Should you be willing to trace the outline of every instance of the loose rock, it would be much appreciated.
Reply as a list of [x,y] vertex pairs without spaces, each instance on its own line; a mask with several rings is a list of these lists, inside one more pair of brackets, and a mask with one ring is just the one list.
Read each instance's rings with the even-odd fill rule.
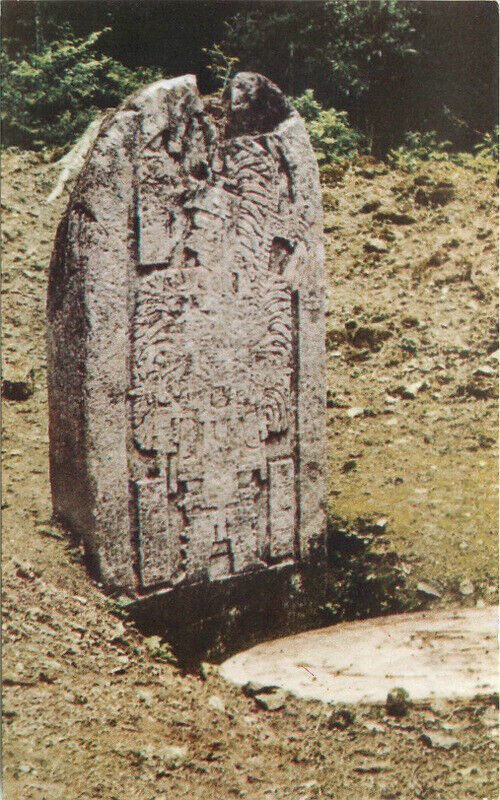
[[454,737],[435,731],[430,732],[425,732],[420,736],[423,743],[432,748],[438,749],[451,750],[457,748],[459,745],[459,741]]
[[459,587],[459,591],[462,596],[469,596],[473,594],[475,590],[474,585],[470,579],[466,578],[460,582]]
[[417,585],[417,591],[426,596],[434,598],[441,598],[442,596],[441,592],[433,585],[429,583],[425,582],[419,582]]
[[212,695],[208,700],[208,706],[213,709],[220,712],[224,713],[226,711],[226,707],[222,698],[217,695]]
[[480,721],[486,728],[491,729],[497,728],[499,724],[499,714],[498,709],[492,706],[489,706],[482,716]]
[[160,636],[156,635],[151,636],[144,639],[144,643],[147,649],[151,653],[155,653],[160,649],[162,644],[162,640]]
[[405,399],[415,399],[418,393],[427,388],[427,383],[424,381],[417,381],[410,384],[400,386],[396,391],[399,395]]
[[346,413],[347,417],[351,418],[352,419],[357,417],[364,416],[366,410],[362,407],[353,407],[349,409],[348,409]]
[[270,685],[260,684],[256,682],[248,681],[242,688],[243,693],[248,697],[254,697],[258,694],[270,694],[278,690],[280,688],[275,685]]
[[365,242],[364,247],[365,252],[370,253],[388,253],[389,249],[388,245],[384,241],[380,239],[370,238]]
[[138,700],[146,707],[152,707],[154,700],[154,695],[152,691],[148,690],[140,690],[137,695]]
[[482,377],[492,377],[495,375],[495,371],[491,366],[485,365],[475,369],[472,375]]
[[147,745],[139,752],[140,757],[145,761],[151,761],[156,762],[163,767],[169,769],[175,769],[180,767],[188,758],[188,749],[185,745],[177,746],[168,746],[157,748],[153,746]]

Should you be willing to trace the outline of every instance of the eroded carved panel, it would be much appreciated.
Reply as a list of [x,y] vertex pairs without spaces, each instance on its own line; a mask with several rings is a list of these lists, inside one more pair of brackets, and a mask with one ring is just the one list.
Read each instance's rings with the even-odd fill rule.
[[[280,178],[284,161],[277,142],[245,136],[221,141],[217,148],[207,148],[203,181],[193,177],[181,154],[201,150],[198,119],[176,153],[168,153],[170,139],[164,134],[144,149],[139,168],[138,210],[140,251],[134,317],[132,418],[134,443],[142,458],[141,467],[154,470],[167,481],[169,514],[176,518],[171,534],[178,543],[178,578],[196,578],[208,571],[210,576],[223,577],[293,555],[296,532],[295,510],[297,503],[293,461],[297,435],[297,402],[296,383],[298,332],[293,308],[292,287],[284,275],[298,243],[287,238],[283,191],[289,196],[290,186]],[[278,456],[285,457],[291,480],[277,479],[278,467],[269,466]]]
[[[294,384],[294,344],[291,289],[272,273],[253,279],[244,290],[239,272],[236,287],[233,274],[227,275],[217,261],[209,271],[202,267],[155,270],[139,279],[134,324],[133,398],[132,402],[134,444],[147,469],[162,476],[170,505],[183,512],[173,536],[187,535],[185,575],[194,577],[206,568],[215,569],[213,558],[217,559],[217,575],[236,573],[264,562],[267,545],[265,536],[268,483],[268,459],[278,453],[291,454],[296,436]],[[294,492],[293,480],[286,491]]]

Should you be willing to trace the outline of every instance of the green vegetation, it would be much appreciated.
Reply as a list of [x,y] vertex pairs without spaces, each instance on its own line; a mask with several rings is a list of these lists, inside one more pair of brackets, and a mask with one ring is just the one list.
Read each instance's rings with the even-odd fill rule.
[[406,133],[402,146],[390,151],[387,158],[389,164],[407,172],[414,172],[420,165],[424,161],[445,161],[449,159],[448,151],[451,145],[450,141],[438,141],[437,136],[435,131],[421,132],[414,131]]
[[326,106],[348,111],[352,124],[370,139],[372,152],[379,157],[401,142],[408,130],[436,130],[439,140],[452,139],[456,149],[470,149],[485,132],[492,129],[497,120],[498,9],[487,3],[433,3],[380,0],[369,2],[354,0],[324,0],[316,3],[252,3],[250,9],[233,16],[226,21],[222,47],[239,57],[243,68],[260,71],[272,78],[290,95],[297,96],[313,86],[319,100]]
[[499,146],[499,130],[497,126],[495,132],[485,134],[481,141],[474,147],[474,153],[456,152],[451,151],[452,143],[449,141],[438,141],[436,131],[420,132],[410,132],[405,135],[404,143],[399,147],[388,152],[387,160],[390,165],[406,172],[412,173],[421,169],[423,162],[446,162],[459,165],[477,172],[486,172],[498,170]]
[[365,149],[378,158],[390,155],[391,162],[409,170],[422,161],[448,159],[453,151],[468,151],[471,169],[486,169],[497,156],[497,140],[493,130],[498,118],[498,9],[495,3],[429,3],[398,0],[321,0],[296,2],[255,0],[251,3],[210,0],[150,0],[101,3],[84,0],[38,0],[34,2],[6,3],[3,9],[3,38],[0,65],[4,88],[2,116],[4,144],[33,148],[47,146],[66,147],[81,133],[98,110],[117,105],[126,95],[161,75],[196,73],[202,93],[222,91],[236,70],[257,70],[269,76],[293,99],[305,119],[323,171],[337,170]]
[[282,12],[253,11],[236,17],[228,24],[225,44],[237,53],[245,66],[263,72],[279,82],[279,77],[288,94],[295,95],[313,86],[322,103],[348,112],[355,126],[367,135],[375,152],[381,154],[392,134],[388,129],[388,99],[392,102],[400,93],[402,76],[407,72],[407,62],[416,59],[415,31],[412,22],[417,6],[389,0],[373,3],[358,3],[351,0],[328,0],[312,6],[307,16],[301,4]]
[[347,111],[337,111],[333,108],[324,108],[314,97],[313,89],[307,89],[300,97],[291,99],[293,104],[305,121],[311,141],[320,165],[339,161],[352,160],[364,147],[363,136],[349,125]]
[[47,44],[38,52],[29,53],[17,60],[12,60],[3,52],[1,61],[3,86],[2,121],[4,143],[36,149],[46,146],[65,146],[71,143],[85,128],[99,110],[115,106],[125,97],[142,85],[159,77],[159,72],[150,68],[142,68],[134,71],[99,51],[97,45],[105,30],[92,33],[85,38],[76,38],[67,31],[62,39]]
[[261,7],[235,16],[227,22],[223,46],[237,54],[245,68],[254,69],[268,75],[282,85],[287,94],[295,95],[312,86],[317,87],[322,101],[333,101],[334,106],[341,104],[370,126],[381,111],[382,97],[397,90],[401,73],[407,60],[411,60],[417,55],[413,18],[418,14],[416,4],[400,3],[395,0],[361,3],[350,0],[325,0],[324,2],[311,4],[306,13],[303,4],[288,4],[278,9]]
[[219,86],[222,93],[237,70],[237,65],[241,62],[239,58],[227,55],[218,44],[214,44],[212,48],[203,48],[203,52],[207,54],[209,61],[207,69],[211,72],[216,82]]
[[349,165],[366,147],[364,137],[349,125],[347,112],[324,107],[315,99],[313,90],[307,89],[299,98],[291,98],[293,104],[304,119],[316,157],[318,161],[322,177],[326,179],[333,178],[342,173]]
[[477,160],[489,160],[497,164],[499,159],[499,143],[500,129],[497,125],[493,133],[486,133],[481,141],[474,146],[475,156]]

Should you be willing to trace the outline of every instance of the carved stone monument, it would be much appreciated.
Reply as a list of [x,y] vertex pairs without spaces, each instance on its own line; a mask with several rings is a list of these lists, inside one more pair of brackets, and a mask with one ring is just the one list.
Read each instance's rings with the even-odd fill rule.
[[225,101],[200,98],[193,75],[157,82],[130,99],[104,122],[60,224],[51,265],[48,306],[51,482],[55,515],[82,539],[104,585],[140,596],[190,585],[259,573],[306,561],[323,545],[325,521],[325,460],[324,289],[321,198],[316,162],[302,120],[274,84],[256,73],[241,73],[231,82]]

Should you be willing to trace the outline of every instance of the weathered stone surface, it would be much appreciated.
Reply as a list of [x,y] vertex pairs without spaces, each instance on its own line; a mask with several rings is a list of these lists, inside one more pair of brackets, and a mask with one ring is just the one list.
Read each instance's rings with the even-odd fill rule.
[[55,514],[83,539],[106,586],[142,593],[224,578],[306,560],[321,545],[325,521],[325,471],[324,290],[321,200],[316,162],[302,121],[275,85],[253,73],[239,73],[230,86],[226,110],[212,99],[200,99],[194,76],[159,81],[133,97],[103,123],[59,229],[51,265],[48,306],[51,476]]

